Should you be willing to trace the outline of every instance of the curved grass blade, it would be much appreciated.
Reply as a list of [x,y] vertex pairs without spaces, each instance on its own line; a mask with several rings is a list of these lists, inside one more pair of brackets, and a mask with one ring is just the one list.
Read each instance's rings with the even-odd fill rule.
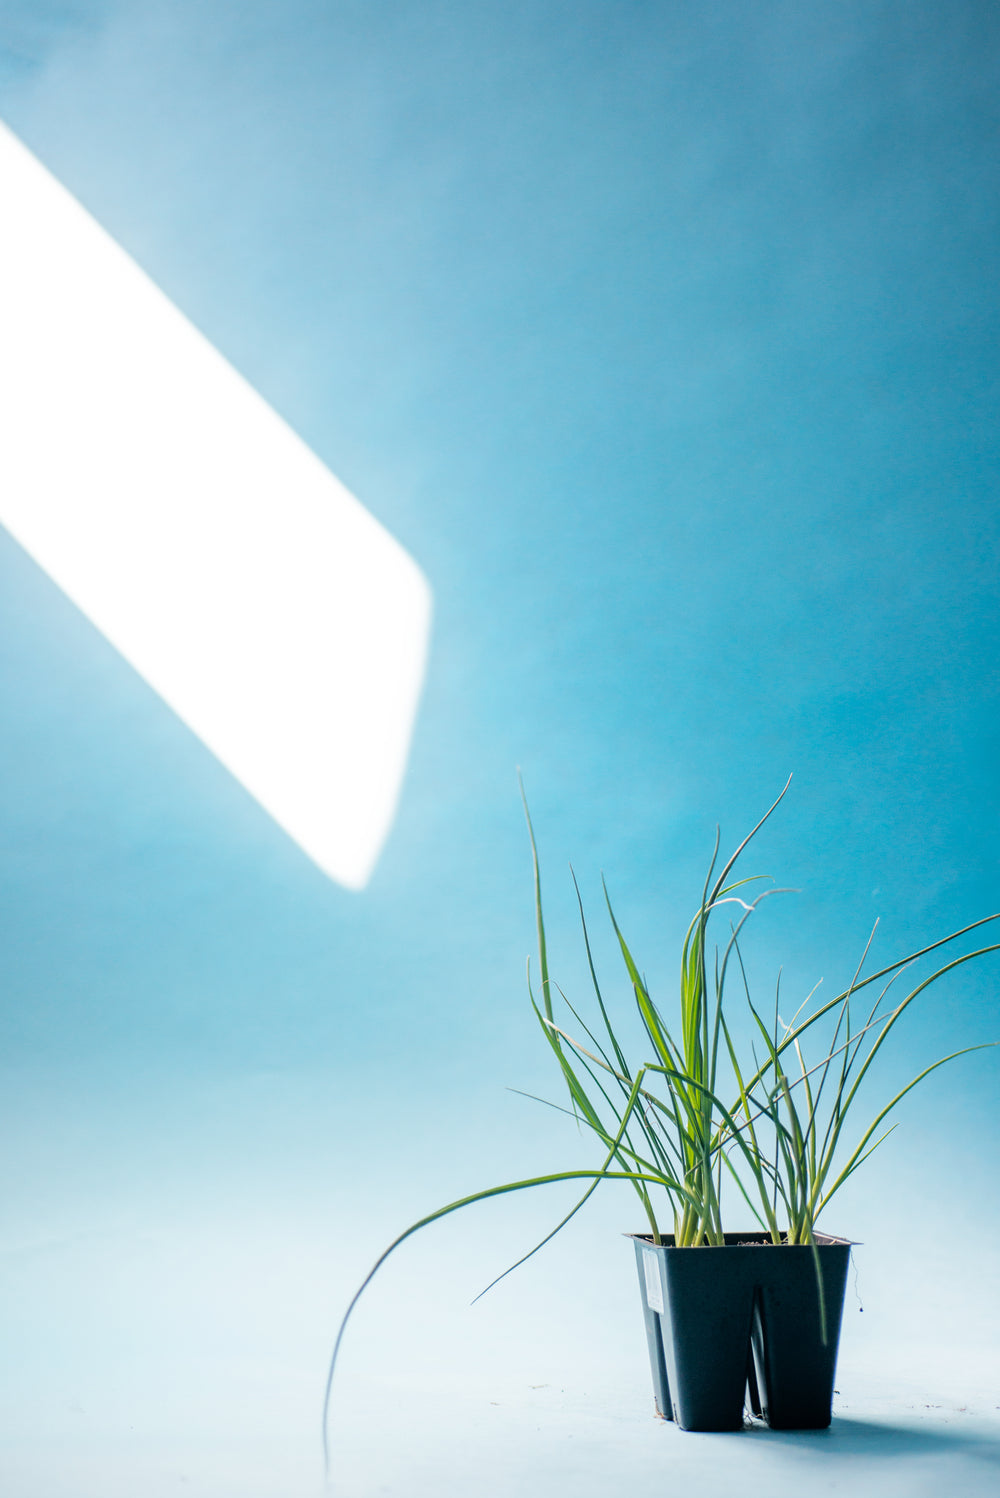
[[[574,1169],[496,1186],[459,1199],[418,1220],[393,1240],[377,1259],[352,1297],[338,1330],[328,1371],[323,1404],[322,1423],[325,1472],[329,1475],[329,1452],[328,1431],[330,1402],[336,1365],[348,1322],[362,1295],[391,1254],[417,1231],[464,1207],[502,1195],[570,1180],[643,1180],[653,1184],[663,1184],[658,1176],[645,1176],[635,1172],[588,1169]],[[683,1192],[685,1188],[677,1186],[678,1191]]]

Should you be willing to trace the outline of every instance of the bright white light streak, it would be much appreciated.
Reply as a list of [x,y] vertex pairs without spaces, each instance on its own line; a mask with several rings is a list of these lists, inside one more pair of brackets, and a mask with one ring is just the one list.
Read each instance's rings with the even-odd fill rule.
[[430,590],[413,560],[9,131],[0,124],[0,521],[320,868],[349,888],[365,885],[393,819],[424,672],[430,621]]

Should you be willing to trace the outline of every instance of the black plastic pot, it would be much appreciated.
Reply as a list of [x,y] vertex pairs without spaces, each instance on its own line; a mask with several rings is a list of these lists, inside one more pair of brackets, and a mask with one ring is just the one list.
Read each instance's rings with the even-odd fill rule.
[[815,1235],[825,1302],[826,1336],[823,1340],[816,1259],[810,1246],[773,1245],[763,1232],[725,1234],[725,1247],[675,1248],[670,1236],[657,1246],[648,1235],[633,1235],[658,1413],[688,1431],[729,1431],[742,1429],[747,1392],[752,1411],[776,1429],[822,1429],[830,1425],[835,1368],[851,1243],[819,1234]]

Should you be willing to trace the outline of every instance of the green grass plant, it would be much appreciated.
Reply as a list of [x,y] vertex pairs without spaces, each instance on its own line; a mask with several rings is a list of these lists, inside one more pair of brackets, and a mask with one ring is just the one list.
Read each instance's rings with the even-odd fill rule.
[[[894,985],[918,959],[998,918],[995,914],[971,924],[912,955],[863,978],[861,973],[875,934],[874,928],[850,987],[800,1020],[797,1014],[787,1026],[780,1021],[778,989],[768,1023],[754,1004],[743,972],[746,1002],[758,1032],[763,1061],[758,1064],[755,1047],[755,1070],[744,1080],[734,1046],[729,1045],[731,1062],[739,1084],[740,1101],[731,1108],[739,1129],[750,1135],[755,1152],[762,1153],[765,1129],[770,1139],[770,1172],[775,1202],[781,1201],[788,1244],[813,1244],[816,1220],[835,1194],[896,1127],[895,1122],[879,1133],[892,1111],[926,1076],[957,1057],[998,1044],[993,1041],[965,1047],[932,1061],[881,1106],[845,1153],[843,1143],[849,1118],[873,1062],[901,1017],[918,997],[941,978],[970,961],[1000,949],[996,942],[962,954],[935,970],[894,1003],[890,997]],[[812,1066],[807,1064],[803,1048],[816,1040],[820,1022],[829,1016],[833,1023],[824,1056]],[[860,1026],[851,1010],[860,991],[887,978]],[[794,1055],[794,1069],[789,1075],[785,1059]]]
[[[941,966],[894,1004],[888,1000],[896,981],[915,961],[999,917],[989,916],[863,978],[871,938],[849,988],[810,1009],[815,989],[786,1026],[780,1019],[777,988],[773,1014],[765,1018],[752,998],[740,943],[748,921],[773,888],[749,895],[759,876],[733,878],[736,862],[788,791],[789,784],[720,870],[718,834],[700,900],[682,944],[678,1006],[669,1022],[652,998],[604,889],[607,910],[649,1052],[639,1064],[630,1063],[598,981],[582,899],[574,880],[596,1013],[591,1027],[554,983],[550,974],[537,844],[522,787],[533,865],[538,955],[538,993],[528,972],[530,1005],[567,1089],[568,1106],[536,1098],[594,1135],[600,1155],[592,1168],[560,1170],[479,1190],[432,1211],[402,1231],[380,1255],[347,1306],[331,1356],[323,1407],[323,1443],[328,1466],[328,1414],[335,1368],[349,1318],[366,1288],[390,1255],[416,1232],[465,1207],[503,1195],[574,1180],[586,1186],[574,1206],[506,1275],[563,1229],[604,1181],[626,1181],[637,1194],[654,1244],[663,1242],[662,1221],[669,1220],[675,1247],[724,1245],[723,1187],[728,1182],[775,1244],[810,1245],[816,1253],[815,1222],[836,1192],[892,1130],[878,1131],[903,1098],[938,1066],[980,1046],[966,1047],[931,1063],[885,1104],[844,1154],[845,1129],[863,1083],[892,1030],[916,998],[945,974],[1000,947],[1000,943],[980,947]],[[726,1011],[726,988],[737,971],[754,1039],[747,1060]],[[860,1025],[853,1010],[861,992],[886,979]],[[825,1030],[829,1036],[821,1061],[809,1066],[804,1055]],[[577,1035],[556,1020],[556,996],[567,1009]],[[714,946],[709,936],[725,915],[729,930]],[[823,1337],[827,1331],[819,1277]]]
[[[665,1194],[676,1246],[721,1245],[724,1241],[720,1202],[722,1168],[733,1163],[722,1142],[734,1145],[766,1214],[769,1210],[772,1167],[753,1147],[752,1131],[742,1127],[719,1096],[719,1066],[728,1029],[724,1016],[724,998],[729,966],[746,922],[771,888],[748,901],[741,893],[755,879],[730,879],[736,861],[786,793],[788,785],[716,875],[719,834],[698,906],[682,945],[678,1011],[672,1026],[654,1002],[620,927],[605,888],[606,905],[645,1035],[652,1049],[651,1059],[631,1069],[609,1016],[595,968],[582,900],[576,888],[588,965],[600,1018],[599,1033],[589,1028],[563,994],[563,1001],[594,1049],[571,1037],[554,1019],[553,984],[549,975],[536,840],[525,800],[525,811],[533,855],[541,1005],[528,984],[533,1009],[566,1083],[573,1113],[613,1152],[612,1161],[632,1177],[655,1243],[662,1242],[656,1203]],[[739,911],[723,947],[708,961],[710,917],[719,909],[733,906]],[[594,1182],[573,1213],[600,1183]],[[744,1191],[741,1174],[734,1175]]]

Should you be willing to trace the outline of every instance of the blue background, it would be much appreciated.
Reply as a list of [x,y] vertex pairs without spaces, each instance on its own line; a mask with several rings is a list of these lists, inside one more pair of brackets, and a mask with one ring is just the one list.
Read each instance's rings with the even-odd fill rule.
[[[398,823],[367,891],[352,895],[326,881],[3,532],[0,537],[0,878],[5,1250],[23,1432],[72,1405],[76,1366],[103,1368],[93,1472],[125,1438],[108,1411],[149,1353],[151,1308],[195,1242],[170,1324],[175,1367],[190,1368],[200,1312],[232,1294],[215,1339],[231,1376],[264,1346],[277,1361],[296,1326],[293,1391],[310,1442],[331,1332],[358,1273],[393,1232],[424,1210],[481,1185],[574,1161],[583,1146],[505,1086],[558,1094],[525,999],[524,960],[534,941],[529,857],[514,770],[522,766],[542,852],[555,976],[575,995],[584,988],[569,859],[600,927],[600,871],[657,994],[672,994],[679,948],[716,832],[732,848],[794,773],[791,789],[746,864],[798,890],[761,911],[751,959],[765,990],[783,963],[786,992],[847,981],[877,915],[884,962],[998,907],[997,135],[1000,16],[982,3],[712,4],[406,0],[338,3],[6,3],[0,11],[0,114],[416,559],[434,590],[436,631]],[[914,1225],[951,1268],[946,1317],[965,1315],[959,1282],[997,1228],[997,1053],[985,1051],[935,1075],[832,1228],[883,1243]],[[957,1046],[1000,1038],[995,956],[924,996],[885,1058],[880,1091]],[[553,1209],[515,1204],[437,1234],[474,1256],[473,1292]],[[262,1334],[232,1278],[237,1245],[270,1259],[273,1324]],[[533,1267],[521,1293],[543,1321],[554,1301]],[[897,1276],[874,1257],[872,1275],[891,1310]],[[635,1226],[622,1199],[599,1231]]]

